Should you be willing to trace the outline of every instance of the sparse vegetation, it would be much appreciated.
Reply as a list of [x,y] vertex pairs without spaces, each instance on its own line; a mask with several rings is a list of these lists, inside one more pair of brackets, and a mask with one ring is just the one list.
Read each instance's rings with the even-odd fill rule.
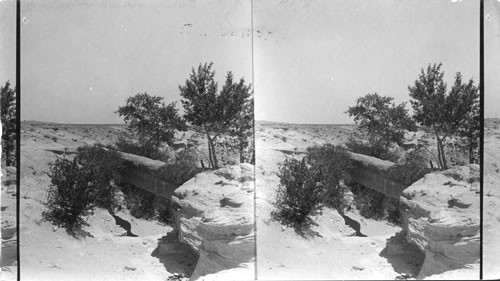
[[275,205],[276,209],[270,214],[283,225],[292,227],[299,231],[306,229],[313,223],[312,217],[320,213],[322,208],[326,205],[334,207],[341,208],[344,200],[343,190],[339,184],[342,179],[348,176],[347,171],[350,167],[350,160],[346,152],[341,148],[328,144],[320,147],[308,148],[308,154],[301,160],[291,158],[287,159],[281,166],[279,172],[280,184],[278,188],[276,201]]
[[2,128],[2,137],[1,141],[2,151],[2,159],[5,159],[6,166],[12,166],[17,163],[15,155],[16,149],[16,139],[17,135],[16,130],[17,126],[16,119],[16,88],[11,88],[10,82],[8,80],[3,87],[0,87],[1,118]]
[[471,78],[468,83],[464,84],[460,73],[456,73],[454,85],[447,94],[447,86],[443,79],[445,73],[441,69],[442,64],[434,64],[428,66],[426,70],[422,69],[418,79],[414,83],[414,85],[408,87],[414,114],[414,119],[420,124],[430,129],[436,138],[438,154],[438,164],[440,169],[448,169],[448,163],[445,152],[445,146],[448,139],[452,136],[461,136],[467,139],[468,143],[471,163],[477,161],[478,156],[474,152],[478,145],[480,129],[479,110],[479,100],[478,87],[474,85],[474,81]]
[[80,147],[78,150],[78,155],[74,159],[60,158],[56,159],[50,166],[50,170],[51,184],[48,191],[47,210],[43,214],[44,217],[56,225],[64,227],[70,232],[84,223],[83,217],[89,215],[95,207],[112,208],[115,204],[115,195],[116,189],[113,182],[119,181],[119,174],[118,172],[121,167],[121,163],[115,151],[109,148],[105,148],[99,145]]
[[404,134],[407,130],[412,131],[416,131],[416,126],[414,121],[410,117],[404,103],[397,105],[393,102],[393,98],[389,97],[384,97],[374,93],[358,98],[356,102],[356,106],[350,107],[347,112],[349,116],[354,117],[354,121],[358,124],[360,129],[367,132],[369,143],[373,146],[380,147],[388,152],[390,146],[394,143],[400,145],[404,142]]
[[235,136],[240,140],[240,151],[249,144],[248,139],[253,136],[253,115],[251,109],[253,105],[251,86],[245,84],[245,80],[242,77],[239,82],[233,82],[233,76],[231,72],[227,73],[225,83],[220,92],[218,92],[218,85],[214,80],[215,72],[212,68],[213,63],[207,63],[198,65],[197,71],[193,68],[189,77],[182,86],[179,86],[180,93],[183,99],[181,101],[185,110],[184,118],[192,124],[201,128],[206,136],[208,141],[209,161],[210,168],[219,168],[219,164],[215,145],[219,136],[225,133]]
[[137,134],[140,145],[139,148],[151,155],[159,154],[160,145],[164,142],[172,146],[176,130],[185,131],[187,127],[183,119],[178,115],[178,111],[175,106],[175,103],[165,104],[162,97],[152,96],[146,93],[139,93],[134,96],[128,98],[125,106],[119,107],[116,113],[118,113],[128,125],[129,130]]

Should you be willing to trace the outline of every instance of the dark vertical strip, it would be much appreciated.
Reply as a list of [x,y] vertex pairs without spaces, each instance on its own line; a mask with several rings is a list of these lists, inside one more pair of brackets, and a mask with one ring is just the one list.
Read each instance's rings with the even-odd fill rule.
[[20,167],[21,169],[20,161],[20,145],[21,135],[20,122],[21,114],[20,115],[21,94],[21,42],[20,38],[21,34],[20,30],[21,26],[21,9],[20,0],[16,0],[16,228],[17,250],[17,280],[21,280],[21,273],[20,266],[21,268],[20,257],[20,222],[19,224],[20,216]]
[[480,136],[480,152],[479,150],[480,158],[480,265],[479,278],[483,280],[483,233],[484,235],[483,226],[483,207],[484,199],[483,201],[484,189],[484,123],[484,58],[484,18],[483,20],[484,12],[484,0],[480,0],[480,31],[479,35],[480,47],[480,52],[479,61],[480,67],[479,74],[480,110],[481,129]]
[[255,116],[255,103],[256,99],[255,90],[255,78],[254,71],[255,73],[254,48],[254,0],[250,0],[251,8],[250,10],[251,14],[251,49],[252,71],[252,84],[254,94],[253,95],[253,100],[254,104],[253,109],[254,109],[253,124],[253,130],[254,143],[253,141],[254,149],[254,198],[254,234],[255,240],[254,259],[255,263],[254,268],[254,279],[258,281],[258,267],[257,263],[258,259],[257,254],[257,242],[258,238],[257,231],[257,215],[256,210],[257,206],[256,187],[256,181],[257,153],[255,143],[256,145],[256,130],[255,125],[256,127]]

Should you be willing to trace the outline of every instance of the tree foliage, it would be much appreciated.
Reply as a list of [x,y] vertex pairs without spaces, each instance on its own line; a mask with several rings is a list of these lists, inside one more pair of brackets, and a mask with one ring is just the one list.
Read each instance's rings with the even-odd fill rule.
[[9,80],[7,81],[3,87],[0,87],[1,116],[2,130],[2,139],[1,137],[2,153],[8,167],[15,164],[15,152],[16,130],[17,126],[16,117],[16,88],[11,88]]
[[[193,68],[191,73],[184,85],[179,86],[180,93],[183,98],[181,101],[185,110],[184,118],[192,124],[201,127],[207,137],[208,142],[209,158],[210,167],[215,168],[219,168],[215,146],[216,140],[221,134],[232,132],[234,135],[241,136],[241,139],[247,138],[248,134],[240,132],[251,130],[244,124],[251,124],[247,121],[250,116],[244,113],[250,104],[252,94],[250,85],[246,85],[245,81],[242,77],[238,82],[233,81],[233,76],[231,72],[227,72],[225,83],[220,92],[218,90],[218,85],[215,81],[215,71],[212,69],[213,63],[200,64],[196,70]],[[252,123],[251,129],[253,132],[253,122]],[[244,142],[241,146],[245,146]]]
[[381,96],[376,93],[373,93],[357,99],[355,106],[349,107],[347,112],[349,116],[354,117],[354,121],[358,124],[360,129],[367,132],[369,139],[369,143],[375,146],[379,146],[387,150],[392,143],[400,145],[404,142],[404,135],[407,130],[414,131],[416,127],[415,123],[408,114],[405,102],[397,105],[393,102],[393,98]]
[[478,89],[471,78],[468,83],[464,84],[460,73],[456,74],[454,84],[449,92],[447,92],[447,84],[443,81],[444,73],[441,69],[442,63],[437,64],[429,64],[426,70],[422,69],[418,79],[414,83],[414,85],[408,87],[414,114],[415,121],[431,130],[436,138],[438,153],[438,164],[441,169],[447,169],[448,165],[444,149],[447,139],[452,136],[465,136],[469,141],[471,157],[472,162],[474,158],[472,155],[473,148],[477,146],[479,138],[480,129],[479,110],[479,98]]
[[127,98],[125,106],[121,106],[116,112],[121,116],[128,125],[129,130],[134,132],[139,136],[139,141],[143,146],[152,148],[147,150],[153,150],[150,154],[157,153],[161,144],[166,143],[172,146],[176,130],[185,131],[187,127],[184,121],[179,115],[174,103],[165,105],[162,97],[152,96],[146,93],[139,93],[134,96]]

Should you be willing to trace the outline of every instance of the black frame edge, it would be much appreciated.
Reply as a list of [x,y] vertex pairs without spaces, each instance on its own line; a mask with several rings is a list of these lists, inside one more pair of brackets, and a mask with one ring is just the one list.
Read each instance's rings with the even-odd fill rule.
[[480,159],[480,233],[479,240],[480,244],[479,246],[480,262],[479,279],[483,279],[483,213],[484,199],[483,201],[484,189],[484,116],[484,49],[484,0],[480,0],[480,6],[479,10],[480,14],[479,19],[480,23],[479,30],[479,48],[480,52],[479,59],[479,82],[480,104],[480,120],[481,124],[479,153]]
[[17,280],[21,280],[20,259],[20,225],[19,221],[20,217],[20,169],[20,141],[21,137],[20,120],[21,116],[20,112],[21,106],[21,73],[20,69],[21,61],[21,42],[20,38],[21,34],[20,30],[21,28],[21,9],[20,0],[16,0],[16,228],[17,250]]

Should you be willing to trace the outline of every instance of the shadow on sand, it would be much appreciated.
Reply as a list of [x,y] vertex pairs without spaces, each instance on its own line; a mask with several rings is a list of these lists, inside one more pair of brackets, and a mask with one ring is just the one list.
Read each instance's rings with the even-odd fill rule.
[[[416,277],[418,274],[423,263],[425,258],[425,254],[415,245],[411,244],[406,240],[404,230],[399,232],[393,236],[387,239],[386,246],[380,253],[379,256],[386,258],[396,272],[400,274],[404,277]],[[404,279],[406,278],[399,278]]]
[[172,231],[159,239],[157,248],[152,252],[151,256],[158,258],[168,272],[173,274],[176,273],[188,277],[190,277],[194,270],[199,257],[197,253],[190,248],[189,246],[178,241],[176,231]]

